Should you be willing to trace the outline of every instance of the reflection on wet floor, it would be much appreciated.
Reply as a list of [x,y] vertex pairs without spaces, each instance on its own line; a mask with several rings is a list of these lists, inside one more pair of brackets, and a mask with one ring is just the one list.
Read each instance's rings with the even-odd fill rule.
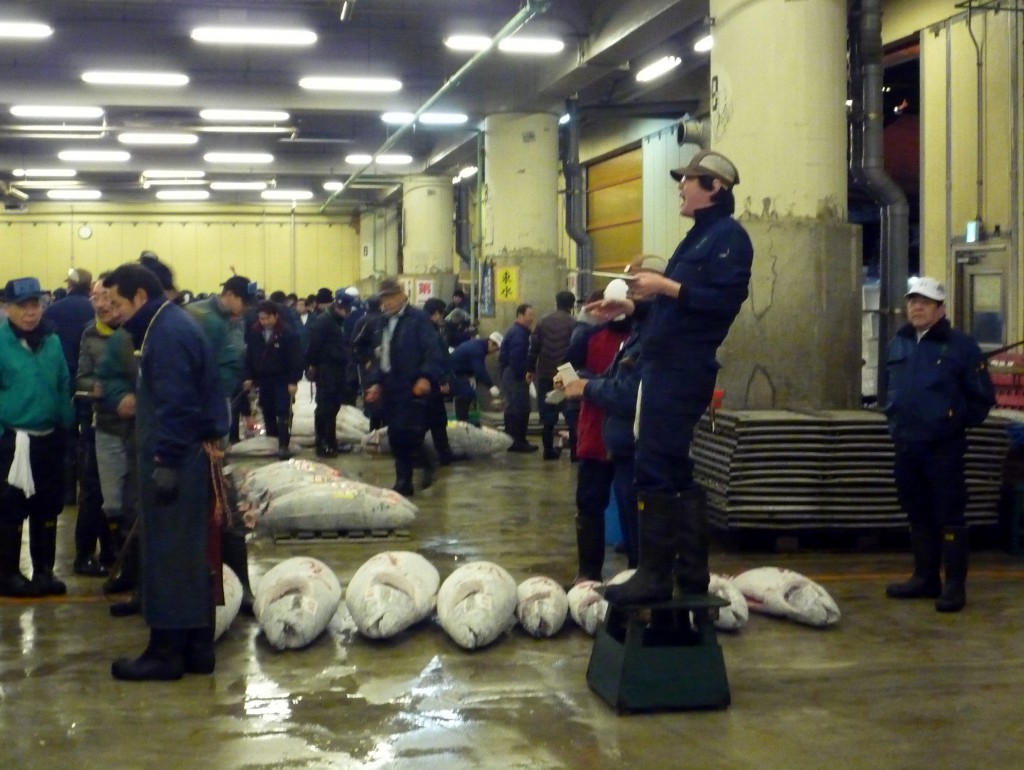
[[[906,554],[862,552],[853,548],[783,553],[745,552],[717,545],[711,563],[716,572],[729,573],[767,564],[792,568],[823,582],[844,611],[840,625],[822,631],[756,615],[740,634],[720,634],[733,696],[729,710],[619,716],[588,689],[585,679],[592,639],[570,622],[554,639],[536,640],[516,628],[485,649],[469,652],[458,647],[435,622],[423,623],[390,640],[374,641],[333,627],[305,650],[279,652],[266,643],[253,619],[240,615],[218,644],[217,672],[172,683],[116,683],[108,673],[111,659],[140,652],[147,636],[141,619],[111,619],[96,580],[71,575],[73,510],[61,518],[58,572],[69,583],[69,597],[44,601],[0,600],[0,769],[151,770],[185,767],[249,770],[296,768],[439,768],[819,768],[832,762],[844,767],[973,767],[982,755],[990,767],[1017,767],[1020,759],[1016,735],[1024,668],[1024,611],[1018,598],[1024,563],[996,550],[975,555],[967,610],[959,616],[941,617],[927,603],[886,601],[882,596],[885,582],[903,574],[910,561]],[[252,541],[249,554],[253,580],[292,555],[312,555],[331,566],[343,583],[374,553],[391,548],[418,550],[436,566],[443,579],[463,563],[483,558],[500,564],[518,581],[539,573],[566,584],[575,573],[573,521],[576,473],[567,458],[545,463],[537,456],[505,456],[443,468],[434,487],[413,497],[421,512],[410,539],[402,541]],[[390,458],[353,453],[331,463],[367,482],[388,487],[394,478]],[[624,558],[608,549],[605,576],[624,568]]]

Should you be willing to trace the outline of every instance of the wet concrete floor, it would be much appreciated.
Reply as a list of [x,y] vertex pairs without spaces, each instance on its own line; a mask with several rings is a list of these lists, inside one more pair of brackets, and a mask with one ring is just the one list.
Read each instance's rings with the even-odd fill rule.
[[[593,640],[570,622],[554,639],[535,640],[515,629],[487,648],[469,653],[455,645],[434,622],[424,624],[391,641],[377,642],[329,633],[305,650],[278,652],[265,643],[254,620],[240,615],[218,644],[216,673],[171,683],[122,683],[109,675],[110,660],[142,651],[148,632],[140,619],[113,619],[98,580],[71,575],[73,508],[62,515],[58,573],[68,582],[69,596],[45,600],[0,599],[0,767],[4,770],[160,770],[197,767],[236,770],[340,768],[535,768],[1024,768],[1020,697],[1024,689],[1024,561],[996,549],[974,554],[967,609],[959,615],[939,616],[929,602],[896,602],[883,598],[884,583],[902,576],[910,560],[905,553],[799,549],[789,553],[743,551],[717,545],[712,569],[726,574],[768,564],[796,569],[821,582],[836,598],[844,617],[834,628],[820,630],[757,615],[741,633],[719,635],[727,665],[733,705],[722,711],[619,715],[589,689],[584,679]],[[574,576],[574,467],[566,459],[545,462],[538,456],[504,455],[442,469],[437,484],[413,498],[422,511],[409,541],[386,542],[256,540],[249,545],[252,579],[289,555],[310,554],[330,564],[344,583],[370,555],[389,548],[416,549],[431,560],[444,578],[461,563],[482,558],[500,563],[518,580],[541,573],[566,583]],[[331,462],[371,483],[388,486],[394,481],[390,458],[353,453]],[[606,577],[623,567],[623,557],[608,551]]]

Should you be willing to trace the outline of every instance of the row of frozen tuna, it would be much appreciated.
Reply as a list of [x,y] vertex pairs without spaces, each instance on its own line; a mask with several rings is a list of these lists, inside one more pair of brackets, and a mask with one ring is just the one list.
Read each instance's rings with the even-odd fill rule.
[[[456,569],[442,584],[438,571],[425,558],[413,552],[391,551],[374,555],[356,571],[344,592],[332,570],[314,557],[294,557],[279,564],[265,574],[256,587],[255,614],[268,641],[279,649],[304,647],[322,633],[333,620],[343,626],[349,623],[368,638],[385,640],[436,614],[439,624],[458,645],[466,649],[485,647],[518,623],[530,635],[540,638],[558,634],[568,615],[588,633],[593,635],[607,612],[607,603],[597,590],[602,585],[594,581],[582,581],[567,592],[550,577],[531,577],[518,584],[506,570],[488,561],[471,562]],[[835,601],[819,584],[796,572],[765,566],[728,578],[714,575],[710,590],[730,602],[714,623],[719,629],[738,630],[747,623],[749,609],[819,627],[835,624],[841,616]],[[608,583],[626,580],[632,571],[622,572]],[[335,619],[339,613],[350,618]]]

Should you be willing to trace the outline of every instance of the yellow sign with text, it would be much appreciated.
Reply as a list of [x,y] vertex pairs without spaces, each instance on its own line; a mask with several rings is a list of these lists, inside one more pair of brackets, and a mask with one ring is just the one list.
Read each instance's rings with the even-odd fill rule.
[[520,276],[520,268],[517,266],[513,267],[503,266],[495,266],[494,270],[495,280],[495,289],[496,301],[500,302],[519,303],[520,291],[519,292]]

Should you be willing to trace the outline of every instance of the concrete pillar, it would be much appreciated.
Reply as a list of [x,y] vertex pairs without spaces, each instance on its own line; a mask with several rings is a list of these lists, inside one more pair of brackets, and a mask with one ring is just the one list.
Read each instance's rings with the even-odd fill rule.
[[846,0],[786,1],[710,0],[716,46],[712,49],[710,99],[713,148],[733,159],[742,180],[736,188],[737,214],[752,238],[755,254],[750,296],[719,355],[724,368],[718,384],[726,391],[725,406],[737,408],[853,408],[860,405],[861,248],[859,228],[847,223],[847,136],[844,99],[846,91]]
[[515,304],[526,302],[534,305],[539,316],[554,309],[554,294],[566,286],[566,268],[559,256],[557,227],[558,207],[558,134],[557,117],[549,114],[496,114],[485,120],[485,156],[483,208],[484,241],[481,258],[494,261],[498,267],[519,267],[519,292],[517,301],[497,301],[494,325],[503,330],[514,322]]
[[404,236],[402,273],[407,274],[452,273],[454,263],[453,194],[451,178],[423,175],[416,175],[405,178],[403,188],[403,218]]
[[398,252],[398,213],[396,208],[390,207],[383,208],[379,207],[362,211],[359,215],[360,259],[359,275],[361,280],[397,275],[399,271]]

